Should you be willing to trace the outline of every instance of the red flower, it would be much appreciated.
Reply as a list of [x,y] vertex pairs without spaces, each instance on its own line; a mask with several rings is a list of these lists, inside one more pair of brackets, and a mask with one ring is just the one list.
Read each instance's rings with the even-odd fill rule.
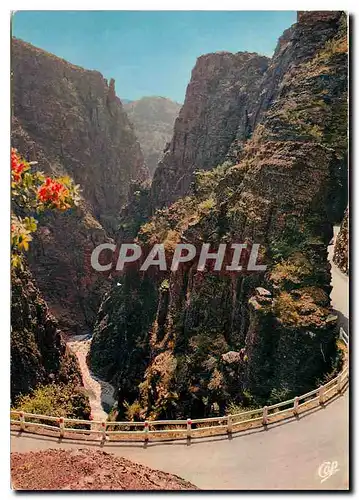
[[69,193],[68,189],[62,184],[59,182],[50,178],[46,178],[45,182],[42,184],[38,190],[38,199],[44,203],[51,203],[55,205],[55,206],[59,208],[65,204],[65,199]]
[[14,181],[17,182],[20,180],[22,174],[26,167],[26,165],[22,162],[20,157],[17,153],[17,151],[13,148],[12,147],[11,154],[11,168],[13,176]]

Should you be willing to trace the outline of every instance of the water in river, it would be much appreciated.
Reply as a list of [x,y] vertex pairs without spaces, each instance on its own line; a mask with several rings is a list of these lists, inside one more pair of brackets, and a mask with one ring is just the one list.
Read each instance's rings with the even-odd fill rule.
[[90,348],[91,340],[86,336],[74,336],[67,344],[69,348],[76,356],[78,360],[82,375],[84,386],[88,393],[92,419],[102,421],[107,419],[108,413],[114,404],[115,403],[114,394],[114,387],[110,384],[100,379],[94,375],[88,367],[86,359]]

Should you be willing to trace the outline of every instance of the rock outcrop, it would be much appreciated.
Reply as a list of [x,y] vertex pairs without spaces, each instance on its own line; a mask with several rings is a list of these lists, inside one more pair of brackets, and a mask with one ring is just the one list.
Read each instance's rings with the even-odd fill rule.
[[152,200],[153,208],[161,207],[169,204],[189,192],[194,171],[202,169],[209,170],[225,161],[234,139],[238,150],[252,132],[251,119],[257,105],[257,93],[261,79],[268,66],[269,59],[254,53],[236,53],[220,52],[199,57],[192,73],[191,80],[187,88],[184,104],[175,123],[172,141],[168,144],[155,172],[152,185]]
[[11,398],[13,403],[20,394],[25,395],[31,392],[39,386],[54,383],[82,385],[81,376],[75,357],[67,352],[65,343],[62,338],[58,323],[55,318],[51,315],[47,306],[33,280],[30,271],[26,268],[22,271],[13,271],[12,278],[11,311]]
[[12,143],[26,159],[39,162],[37,168],[52,176],[69,175],[81,188],[82,199],[79,207],[63,214],[45,214],[40,221],[40,229],[32,243],[29,261],[34,277],[52,312],[59,319],[62,329],[71,334],[86,333],[91,329],[102,295],[107,288],[107,279],[91,269],[90,256],[95,246],[110,239],[117,227],[120,212],[127,199],[129,187],[132,181],[141,182],[148,177],[140,147],[130,123],[115,92],[115,83],[112,79],[109,84],[98,71],[88,71],[78,67],[20,40],[12,38],[12,96],[13,102]]
[[170,141],[172,137],[174,123],[182,105],[167,98],[153,96],[154,97],[144,97],[136,101],[132,101],[128,104],[124,104],[124,108],[128,116],[134,127],[136,135],[139,140],[147,168],[151,177],[152,177],[166,145]]
[[[330,306],[330,266],[327,260],[327,247],[333,233],[331,228],[347,205],[347,27],[345,13],[332,11],[299,13],[298,22],[285,32],[271,61],[253,54],[213,54],[199,58],[187,91],[186,100],[175,125],[173,138],[154,175],[151,192],[153,207],[162,207],[139,231],[138,240],[144,247],[163,242],[169,259],[177,242],[193,243],[197,249],[204,241],[216,248],[221,243],[261,244],[259,262],[267,266],[266,271],[251,273],[215,273],[209,264],[203,272],[197,270],[195,260],[184,265],[175,272],[155,271],[141,272],[133,266],[109,294],[101,307],[91,351],[91,365],[119,388],[119,411],[138,418],[183,417],[222,414],[231,402],[238,405],[265,404],[295,396],[313,388],[325,375],[338,367],[336,319]],[[123,342],[130,342],[129,353],[123,350]]]
[[337,236],[334,249],[334,254],[333,261],[345,274],[349,274],[349,208],[347,208],[341,225],[340,230]]

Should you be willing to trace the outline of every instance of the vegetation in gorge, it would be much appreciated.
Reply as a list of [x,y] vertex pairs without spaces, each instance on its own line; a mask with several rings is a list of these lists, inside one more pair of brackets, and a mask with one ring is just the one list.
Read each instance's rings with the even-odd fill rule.
[[45,176],[40,172],[31,170],[32,164],[23,159],[16,150],[11,150],[11,193],[12,197],[11,234],[12,293],[11,302],[11,395],[13,408],[29,412],[43,414],[84,418],[89,416],[88,398],[81,390],[82,381],[76,359],[67,352],[56,321],[49,312],[47,306],[34,282],[24,254],[28,249],[38,222],[36,218],[45,211],[58,210],[63,212],[76,205],[78,198],[78,186],[74,186],[72,180],[66,177],[55,179]]
[[121,241],[132,241],[137,234],[142,224],[143,224],[148,220],[150,213],[150,203],[149,196],[150,186],[148,182],[144,182],[140,183],[136,182],[132,182],[129,189],[127,202],[121,211],[119,224],[117,228],[118,239]]
[[335,244],[333,260],[338,267],[346,274],[349,275],[349,208],[347,208],[345,212],[344,216],[337,239]]
[[11,400],[13,409],[46,415],[64,416],[78,418],[88,418],[90,414],[88,398],[82,386],[82,380],[80,370],[75,356],[67,351],[56,320],[49,312],[46,304],[34,283],[30,272],[25,262],[22,269],[18,268],[12,270],[11,325]]
[[[186,173],[194,181],[181,197],[175,195],[181,190],[180,180],[173,188],[175,194],[166,192],[163,199],[176,201],[158,211],[138,229],[137,240],[144,247],[163,242],[170,257],[178,242],[191,243],[197,247],[206,241],[215,247],[220,243],[260,244],[262,249],[258,260],[268,266],[266,272],[214,273],[209,263],[202,273],[196,269],[196,262],[186,263],[175,272],[140,272],[136,269],[121,278],[123,286],[115,287],[104,302],[97,322],[90,358],[94,368],[101,358],[100,371],[119,388],[119,413],[133,419],[195,417],[223,414],[232,408],[259,406],[303,394],[338,368],[340,362],[337,347],[337,319],[330,306],[331,277],[326,249],[332,236],[332,226],[343,213],[347,203],[346,183],[347,133],[347,78],[346,15],[339,13],[307,13],[286,33],[258,87],[258,122],[248,128],[235,164],[224,164],[210,170]],[[167,181],[173,173],[169,171],[161,178],[159,169],[155,174],[153,191],[164,193]],[[173,152],[177,159],[186,156],[187,163],[196,157],[196,151],[186,149]],[[180,145],[183,136],[187,139],[185,123],[181,122],[175,135]],[[130,355],[120,352],[124,341],[131,341]],[[144,298],[142,288],[149,279],[152,290]],[[129,306],[132,321],[129,326],[125,303]],[[203,132],[201,118],[196,123],[198,133]],[[138,310],[151,312],[135,319]],[[131,362],[138,358],[137,371]],[[186,117],[187,102],[181,112]],[[249,258],[244,250],[243,259]]]
[[18,397],[13,407],[14,410],[41,415],[48,415],[61,417],[85,419],[89,419],[91,411],[88,401],[88,398],[84,391],[81,387],[71,384],[50,384],[52,385],[41,386],[37,387],[32,393]]
[[89,359],[91,369],[102,378],[110,381],[118,390],[118,396],[122,403],[119,407],[119,417],[123,417],[126,410],[125,402],[131,404],[135,401],[137,394],[137,386],[141,383],[144,372],[149,361],[149,340],[148,331],[156,317],[156,301],[158,292],[156,286],[156,281],[149,276],[140,276],[134,268],[122,277],[118,277],[113,280],[111,292],[105,296],[98,314],[98,318],[94,330]]

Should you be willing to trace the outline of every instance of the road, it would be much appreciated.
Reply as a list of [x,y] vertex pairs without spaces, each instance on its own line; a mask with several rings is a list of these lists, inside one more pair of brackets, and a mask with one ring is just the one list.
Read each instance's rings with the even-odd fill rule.
[[[146,448],[141,444],[126,443],[120,446],[116,443],[105,443],[104,450],[163,471],[175,474],[195,484],[200,488],[209,490],[214,489],[268,490],[283,489],[332,489],[339,490],[348,488],[348,391],[324,409],[320,409],[298,420],[269,427],[267,431],[260,429],[255,431],[234,435],[232,439],[201,439],[189,445],[184,441],[168,443],[149,443]],[[53,438],[25,435],[16,438],[17,432],[12,434],[12,451],[28,451],[36,449],[62,448],[86,448],[84,442],[67,442],[59,443],[57,438]],[[322,463],[337,461],[339,470],[322,483],[317,471]]]
[[[328,258],[332,265],[332,281],[331,283],[333,288],[331,294],[332,305],[339,317],[339,324],[344,328],[347,333],[349,333],[349,324],[348,320],[349,316],[349,278],[338,269],[332,262],[334,248],[334,244],[328,247]],[[339,232],[339,226],[334,226],[334,240]]]
[[[232,439],[225,438],[209,438],[195,441],[188,445],[185,441],[164,443],[149,443],[146,447],[137,443],[107,443],[102,449],[157,469],[176,474],[206,490],[275,490],[279,489],[298,490],[344,490],[349,488],[348,472],[349,468],[349,395],[348,391],[324,408],[319,408],[306,415],[299,418],[269,426],[268,430],[261,429],[235,434]],[[58,439],[25,434],[21,437],[14,431],[11,438],[12,451],[26,451],[61,447],[66,448],[86,448],[85,443],[66,440],[60,443]],[[342,314],[341,322],[348,319],[348,278],[333,266],[332,275],[333,292],[331,296],[334,308]],[[334,472],[323,480],[317,473],[324,462],[330,462],[329,469]],[[91,446],[101,446],[97,443]]]

